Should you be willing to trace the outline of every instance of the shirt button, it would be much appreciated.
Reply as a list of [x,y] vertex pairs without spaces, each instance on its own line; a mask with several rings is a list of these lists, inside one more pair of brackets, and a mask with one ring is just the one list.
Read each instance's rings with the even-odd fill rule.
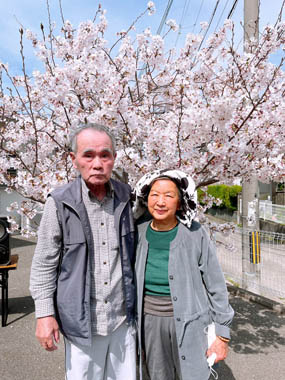
[[185,360],[186,359],[184,355],[180,357],[182,358],[180,359]]
[[169,278],[171,280],[173,280],[173,275],[170,275]]
[[102,263],[105,265],[108,263],[105,261]]
[[105,282],[103,283],[106,285],[109,283]]
[[105,300],[105,304],[107,304],[107,302],[109,301]]
[[104,226],[104,224],[105,223],[101,222],[101,226]]
[[104,245],[107,243],[105,242],[101,243]]
[[181,318],[178,317],[176,320],[179,322],[181,321]]
[[177,297],[175,295],[173,298],[174,301],[177,301]]

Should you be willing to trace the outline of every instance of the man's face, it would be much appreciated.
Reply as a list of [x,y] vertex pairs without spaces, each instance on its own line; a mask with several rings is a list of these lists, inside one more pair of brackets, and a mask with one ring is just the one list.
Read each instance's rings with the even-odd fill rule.
[[104,186],[109,181],[114,165],[115,157],[113,151],[111,139],[109,137],[106,133],[89,129],[85,129],[78,134],[77,139],[77,153],[71,152],[71,156],[74,168],[78,170],[85,181],[90,190]]

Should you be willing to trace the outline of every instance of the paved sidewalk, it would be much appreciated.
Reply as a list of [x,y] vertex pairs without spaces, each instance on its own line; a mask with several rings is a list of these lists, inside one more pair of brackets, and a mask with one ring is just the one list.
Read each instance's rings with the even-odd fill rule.
[[[20,236],[14,236],[12,240],[12,253],[19,255],[18,270],[10,272],[9,281],[9,309],[8,324],[5,328],[0,327],[0,380],[64,380],[64,349],[62,340],[58,350],[52,353],[45,352],[38,344],[34,336],[35,324],[33,303],[28,290],[30,266],[35,246],[34,242],[24,239]],[[226,361],[220,365],[218,371],[220,380],[280,380],[285,379],[285,315],[279,315],[265,306],[251,302],[240,296],[231,293],[231,303],[235,310],[236,314],[233,325],[231,347],[230,353]]]

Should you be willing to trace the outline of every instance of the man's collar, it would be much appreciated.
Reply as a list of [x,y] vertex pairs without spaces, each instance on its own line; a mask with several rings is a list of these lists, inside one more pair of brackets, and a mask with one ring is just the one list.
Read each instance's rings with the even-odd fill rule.
[[[88,196],[91,200],[95,198],[96,199],[97,199],[96,197],[88,187],[86,183],[83,179],[81,176],[81,178],[82,192]],[[114,196],[114,189],[112,184],[111,181],[108,181],[105,185],[106,191],[106,195],[105,197],[109,198],[113,198]]]

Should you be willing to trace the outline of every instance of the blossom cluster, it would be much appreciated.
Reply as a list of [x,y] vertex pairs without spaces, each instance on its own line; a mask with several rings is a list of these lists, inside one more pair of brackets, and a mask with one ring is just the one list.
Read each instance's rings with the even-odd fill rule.
[[[210,36],[206,44],[201,48],[202,35],[189,34],[182,49],[178,52],[168,50],[162,37],[151,33],[150,28],[136,35],[135,39],[128,34],[132,28],[118,34],[118,49],[113,49],[104,38],[108,25],[104,11],[99,8],[97,20],[82,22],[76,29],[68,20],[63,24],[61,35],[55,36],[52,31],[44,38],[40,38],[34,33],[27,31],[26,37],[30,40],[37,56],[43,62],[44,70],[17,76],[10,75],[8,66],[0,63],[1,75],[6,75],[11,81],[11,90],[0,89],[0,137],[1,141],[0,158],[0,181],[10,190],[15,190],[31,201],[30,206],[25,203],[25,214],[32,216],[35,202],[43,203],[51,189],[72,179],[74,174],[69,156],[68,133],[79,124],[88,121],[107,125],[117,138],[118,144],[117,167],[125,170],[128,174],[130,183],[134,184],[142,175],[153,169],[178,168],[192,175],[198,187],[218,182],[231,183],[235,178],[248,179],[253,175],[265,182],[271,180],[279,181],[284,180],[285,170],[284,148],[285,144],[285,115],[283,58],[278,66],[270,63],[269,56],[284,47],[285,24],[281,22],[274,27],[267,26],[261,35],[259,42],[253,41],[244,54],[235,48],[233,41],[234,24],[227,20],[219,31]],[[148,2],[148,12],[153,13],[155,9],[153,2]],[[168,27],[175,30],[177,26],[173,20],[169,20]],[[18,171],[16,176],[9,174],[10,167]]]

